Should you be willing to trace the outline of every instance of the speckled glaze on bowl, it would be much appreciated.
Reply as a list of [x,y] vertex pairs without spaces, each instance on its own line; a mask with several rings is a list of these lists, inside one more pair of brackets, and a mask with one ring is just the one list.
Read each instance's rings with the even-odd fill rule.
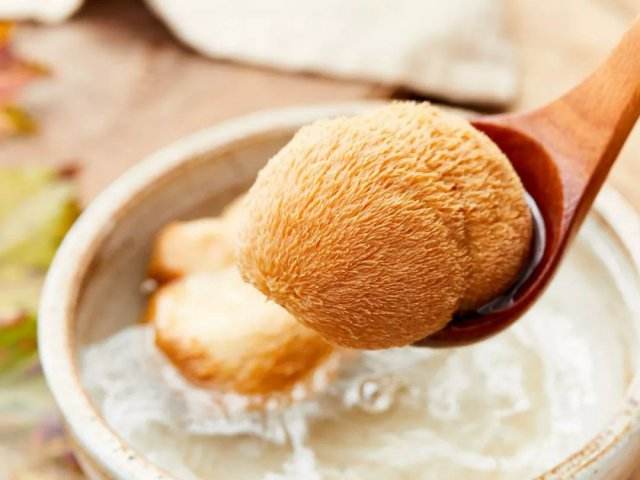
[[[219,212],[227,202],[250,185],[259,169],[303,125],[319,118],[354,113],[376,105],[372,102],[306,107],[259,113],[222,124],[189,137],[158,152],[128,172],[97,198],[81,217],[63,243],[47,278],[40,311],[39,348],[47,380],[65,419],[81,463],[91,479],[172,479],[129,446],[108,426],[82,386],[79,375],[78,352],[89,343],[105,337],[137,319],[143,300],[138,288],[144,276],[150,241],[156,231],[169,221]],[[573,478],[595,480],[626,479],[640,459],[640,369],[636,362],[624,404],[606,428],[578,452],[539,478]],[[615,192],[605,189],[599,197],[593,214],[614,240],[628,270],[627,293],[640,303],[640,225],[637,214]],[[640,333],[640,308],[637,317],[629,320],[629,328]]]

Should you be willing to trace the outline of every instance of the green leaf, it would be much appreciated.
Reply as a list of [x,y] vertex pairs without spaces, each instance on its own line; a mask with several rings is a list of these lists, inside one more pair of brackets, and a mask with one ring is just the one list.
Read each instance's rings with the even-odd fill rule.
[[24,316],[25,312],[36,312],[38,304],[38,299],[45,272],[42,271],[15,265],[5,265],[0,268],[0,329],[7,326],[15,319]]
[[[10,208],[0,207],[0,266],[12,264],[31,266],[46,269],[50,263],[61,240],[78,215],[79,208],[75,198],[73,186],[67,180],[56,180],[41,186],[25,196],[19,182],[13,186],[18,192],[8,194],[9,198],[8,204],[15,203]],[[27,185],[24,189],[30,189],[32,185]],[[14,200],[23,196],[16,204]],[[6,214],[1,214],[4,209]]]
[[4,374],[32,361],[36,353],[36,317],[41,288],[46,271],[60,242],[79,213],[73,186],[68,179],[61,178],[54,170],[46,168],[0,168],[0,373]]
[[57,176],[54,169],[43,167],[5,167],[0,169],[0,222],[8,212],[13,210],[23,201],[48,184],[55,181]]

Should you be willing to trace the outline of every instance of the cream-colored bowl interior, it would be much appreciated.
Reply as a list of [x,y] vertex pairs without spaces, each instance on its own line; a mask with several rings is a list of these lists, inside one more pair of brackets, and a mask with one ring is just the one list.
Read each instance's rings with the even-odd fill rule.
[[[88,462],[106,477],[126,479],[143,478],[169,478],[166,474],[147,462],[120,439],[105,423],[81,385],[78,373],[78,354],[87,344],[103,339],[139,318],[146,299],[140,292],[152,237],[160,228],[173,219],[186,219],[219,213],[226,203],[251,185],[257,172],[272,155],[284,145],[296,129],[314,119],[363,109],[367,105],[344,105],[319,108],[296,109],[248,117],[196,135],[156,154],[115,183],[87,210],[61,248],[47,282],[41,313],[40,344],[44,367],[51,387],[80,449]],[[638,358],[632,358],[631,364],[628,400],[608,429],[577,455],[548,475],[580,474],[586,478],[617,478],[608,474],[627,472],[639,447]],[[639,289],[637,259],[630,250],[638,233],[636,216],[616,194],[609,191],[603,194],[592,217],[606,231],[619,265],[628,283],[622,286],[629,295],[637,297]],[[640,347],[638,317],[629,319],[629,341]]]

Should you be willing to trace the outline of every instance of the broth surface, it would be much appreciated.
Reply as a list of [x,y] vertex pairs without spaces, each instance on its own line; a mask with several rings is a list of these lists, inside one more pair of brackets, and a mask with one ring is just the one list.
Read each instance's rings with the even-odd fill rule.
[[445,350],[410,348],[354,353],[339,359],[338,375],[330,382],[320,370],[315,380],[322,392],[284,407],[246,413],[243,398],[197,388],[185,381],[154,346],[151,329],[144,325],[134,325],[85,350],[82,359],[83,381],[111,427],[151,461],[181,479],[218,478],[281,480],[290,479],[519,479],[535,477],[573,453],[605,426],[620,404],[631,375],[630,308],[621,292],[613,244],[595,221],[590,218],[546,295],[527,316],[502,334],[474,346]]

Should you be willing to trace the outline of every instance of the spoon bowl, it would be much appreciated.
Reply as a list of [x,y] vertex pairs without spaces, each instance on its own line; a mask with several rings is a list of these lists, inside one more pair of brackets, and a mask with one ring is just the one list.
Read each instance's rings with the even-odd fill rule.
[[538,299],[550,282],[567,248],[583,221],[624,143],[640,114],[640,18],[638,18],[605,62],[583,82],[558,99],[532,112],[482,117],[472,121],[473,125],[491,138],[510,160],[526,190],[535,202],[540,215],[534,211],[533,216],[539,239],[532,245],[531,264],[524,268],[533,271],[523,282],[521,277],[516,289],[507,293],[509,299],[502,308],[487,309],[483,307],[474,312],[462,312],[441,330],[417,342],[418,346],[441,347],[461,346],[480,341],[501,331],[522,316]]
[[489,136],[510,159],[527,192],[534,225],[534,232],[529,260],[521,275],[512,288],[501,297],[475,311],[460,313],[441,330],[416,343],[417,346],[440,347],[462,346],[474,343],[498,333],[512,324],[532,306],[542,293],[554,274],[561,257],[560,242],[562,238],[563,205],[560,173],[551,157],[539,143],[528,137],[493,124],[478,120],[472,122],[474,126]]

